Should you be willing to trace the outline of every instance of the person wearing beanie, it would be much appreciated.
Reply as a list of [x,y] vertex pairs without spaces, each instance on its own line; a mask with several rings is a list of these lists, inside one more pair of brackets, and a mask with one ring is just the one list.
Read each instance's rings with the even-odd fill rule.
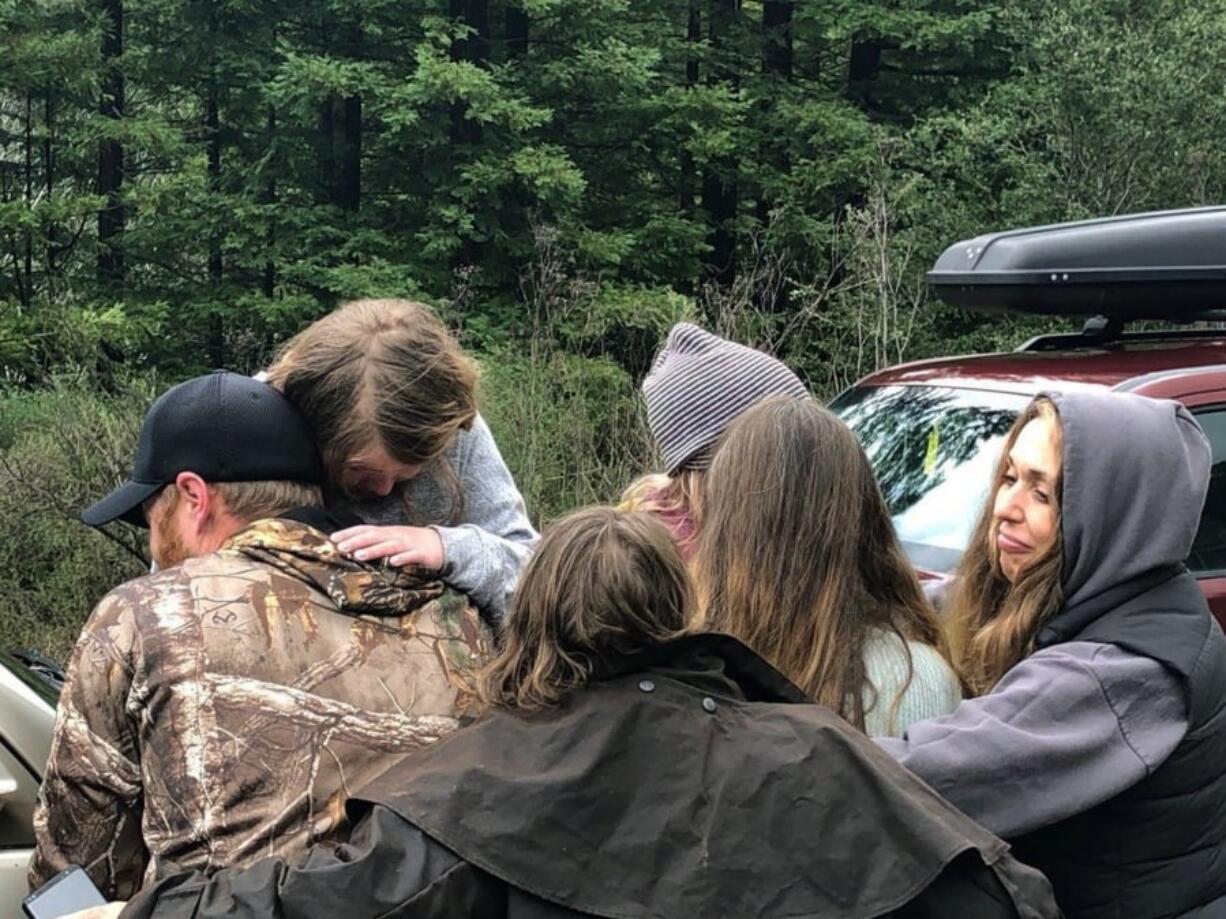
[[656,449],[663,461],[663,472],[645,475],[630,485],[623,495],[621,507],[654,514],[667,526],[687,563],[693,554],[701,512],[704,475],[722,433],[743,411],[772,396],[803,398],[810,394],[799,378],[781,361],[759,350],[723,338],[688,322],[675,324],[642,384],[649,429]]

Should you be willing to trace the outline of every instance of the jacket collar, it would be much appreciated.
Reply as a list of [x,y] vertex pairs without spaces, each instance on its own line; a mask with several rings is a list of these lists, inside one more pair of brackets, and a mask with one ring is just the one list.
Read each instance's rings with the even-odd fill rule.
[[361,525],[364,521],[354,513],[344,510],[332,508],[325,509],[319,506],[303,506],[280,515],[282,519],[295,521],[313,528],[326,534],[330,534],[349,527]]
[[254,561],[274,567],[287,576],[305,583],[328,596],[340,612],[351,615],[400,616],[410,613],[442,595],[445,586],[435,573],[416,568],[396,568],[380,563],[362,563],[342,555],[327,535],[339,519],[316,509],[299,509],[282,517],[257,520],[230,538],[223,546],[223,550],[236,552]]
[[649,671],[670,675],[684,682],[739,696],[749,701],[807,703],[813,701],[778,671],[738,639],[724,633],[704,632],[682,635],[645,649],[619,654],[606,654],[596,662],[590,679],[600,682]]

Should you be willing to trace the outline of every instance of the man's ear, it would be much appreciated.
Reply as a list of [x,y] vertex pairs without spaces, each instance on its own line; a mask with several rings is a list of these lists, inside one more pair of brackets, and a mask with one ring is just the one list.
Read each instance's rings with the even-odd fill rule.
[[200,534],[206,529],[215,510],[215,497],[210,491],[207,483],[198,475],[192,472],[181,472],[176,476],[175,483],[179,498],[180,505],[184,508],[185,522],[195,534]]

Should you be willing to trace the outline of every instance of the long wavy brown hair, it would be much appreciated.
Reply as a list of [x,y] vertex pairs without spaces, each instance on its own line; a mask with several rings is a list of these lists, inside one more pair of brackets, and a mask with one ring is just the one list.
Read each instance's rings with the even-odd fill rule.
[[286,395],[312,427],[332,480],[338,482],[344,461],[378,443],[397,461],[412,465],[429,463],[441,457],[459,430],[470,428],[477,414],[476,389],[478,370],[440,320],[426,306],[405,299],[353,301],[315,322],[285,344],[268,373],[268,382]]
[[692,614],[692,587],[682,560],[663,524],[648,514],[598,507],[573,512],[547,528],[519,581],[505,625],[501,650],[479,677],[478,696],[486,706],[533,710],[554,706],[567,694],[585,684],[599,658],[642,650],[683,632]]
[[[952,652],[956,664],[971,692],[977,696],[990,690],[1004,674],[1033,650],[1033,643],[1042,624],[1061,608],[1064,548],[1060,515],[1063,476],[1058,476],[1051,492],[1056,514],[1054,542],[1047,551],[1019,573],[1015,582],[1008,581],[999,564],[994,511],[994,498],[1008,470],[1009,454],[1025,425],[1038,418],[1054,420],[1058,439],[1061,435],[1058,412],[1051,400],[1039,397],[1024,410],[1011,428],[996,466],[989,494],[956,572],[947,604]],[[1062,452],[1059,439],[1056,451]]]
[[[863,449],[845,424],[814,400],[771,399],[745,412],[730,426],[707,474],[703,525],[694,567],[700,616],[706,627],[731,633],[755,649],[808,694],[863,730],[865,713],[878,703],[865,671],[864,646],[872,630],[886,630],[903,641],[919,641],[946,651],[941,629],[898,542],[888,510]],[[903,692],[890,702],[892,718]]]

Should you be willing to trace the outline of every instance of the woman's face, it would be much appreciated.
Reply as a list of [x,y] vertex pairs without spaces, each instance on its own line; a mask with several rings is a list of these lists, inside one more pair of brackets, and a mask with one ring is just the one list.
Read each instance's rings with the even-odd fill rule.
[[1057,527],[1055,488],[1060,475],[1062,460],[1059,447],[1059,432],[1055,418],[1038,417],[1025,424],[1009,452],[1004,476],[997,487],[994,504],[991,551],[996,552],[1001,570],[1010,582],[1014,582],[1020,573],[1044,554],[1055,541]]
[[356,499],[368,499],[386,497],[398,483],[415,478],[423,468],[421,464],[406,464],[393,459],[381,444],[374,444],[345,461],[341,469],[338,484],[345,493]]

